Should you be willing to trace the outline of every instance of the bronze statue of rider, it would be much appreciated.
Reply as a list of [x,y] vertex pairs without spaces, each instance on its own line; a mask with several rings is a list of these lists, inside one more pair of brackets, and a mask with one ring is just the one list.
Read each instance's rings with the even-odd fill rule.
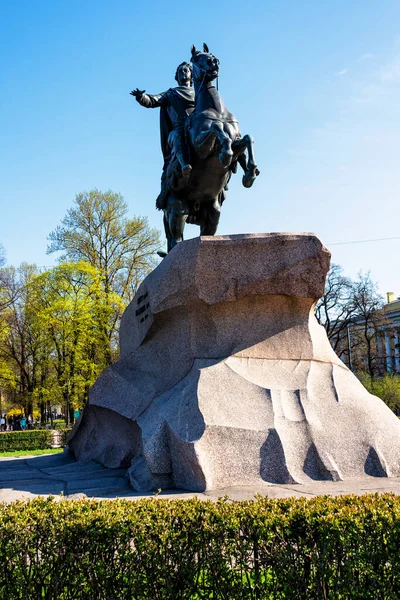
[[179,85],[157,95],[146,94],[144,90],[135,89],[129,93],[135,97],[138,103],[147,108],[155,108],[160,107],[160,123],[161,145],[164,161],[163,171],[161,179],[161,191],[156,201],[156,206],[160,211],[166,207],[168,194],[166,170],[173,156],[177,156],[182,172],[182,177],[184,181],[189,179],[192,169],[189,158],[189,150],[185,140],[184,127],[187,116],[193,112],[195,103],[194,90],[192,86],[192,67],[190,63],[183,62],[176,68],[175,79]]

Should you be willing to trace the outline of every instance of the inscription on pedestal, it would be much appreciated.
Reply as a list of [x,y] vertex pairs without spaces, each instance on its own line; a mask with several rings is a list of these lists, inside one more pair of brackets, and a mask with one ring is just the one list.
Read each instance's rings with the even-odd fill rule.
[[136,317],[139,319],[140,323],[141,323],[148,319],[149,315],[148,310],[150,306],[150,304],[148,300],[147,302],[148,296],[148,292],[146,292],[146,293],[138,297],[137,302],[138,307],[135,312]]

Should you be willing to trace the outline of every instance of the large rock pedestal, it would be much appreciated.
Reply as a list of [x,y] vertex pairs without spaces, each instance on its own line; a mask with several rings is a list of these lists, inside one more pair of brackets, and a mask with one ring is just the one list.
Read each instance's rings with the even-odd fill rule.
[[120,333],[121,359],[105,371],[91,389],[89,402],[71,435],[69,446],[78,460],[94,459],[109,467],[127,466],[132,486],[140,492],[175,487],[196,491],[261,482],[292,483],[313,480],[337,480],[365,476],[400,476],[400,422],[382,401],[368,393],[332,350],[323,328],[316,322],[313,311],[316,300],[323,294],[330,254],[314,234],[264,234],[196,238],[179,244],[145,280],[123,316]]

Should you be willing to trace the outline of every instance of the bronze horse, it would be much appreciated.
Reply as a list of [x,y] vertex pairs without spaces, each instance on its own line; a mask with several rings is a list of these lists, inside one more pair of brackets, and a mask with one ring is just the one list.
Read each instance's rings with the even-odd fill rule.
[[214,235],[217,231],[220,215],[220,210],[231,174],[236,172],[238,162],[244,171],[242,182],[245,187],[251,187],[259,173],[254,157],[253,140],[249,135],[241,136],[238,123],[234,116],[229,112],[213,82],[219,75],[219,60],[209,50],[205,43],[202,52],[191,46],[191,60],[193,67],[193,81],[195,92],[195,109],[186,121],[185,132],[186,142],[190,150],[190,162],[192,169],[189,176],[183,177],[177,160],[172,158],[167,169],[167,178],[169,190],[168,202],[164,212],[164,226],[167,238],[168,252],[179,242],[183,240],[183,233],[186,222],[200,225],[200,235]]

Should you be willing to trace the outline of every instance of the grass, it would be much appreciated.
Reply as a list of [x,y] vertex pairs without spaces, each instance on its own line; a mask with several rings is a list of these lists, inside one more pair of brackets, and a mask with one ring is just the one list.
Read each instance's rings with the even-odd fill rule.
[[63,448],[47,448],[49,449],[29,450],[20,450],[16,451],[0,452],[0,458],[5,457],[14,457],[31,456],[35,456],[49,454],[54,454],[58,453],[63,452]]

